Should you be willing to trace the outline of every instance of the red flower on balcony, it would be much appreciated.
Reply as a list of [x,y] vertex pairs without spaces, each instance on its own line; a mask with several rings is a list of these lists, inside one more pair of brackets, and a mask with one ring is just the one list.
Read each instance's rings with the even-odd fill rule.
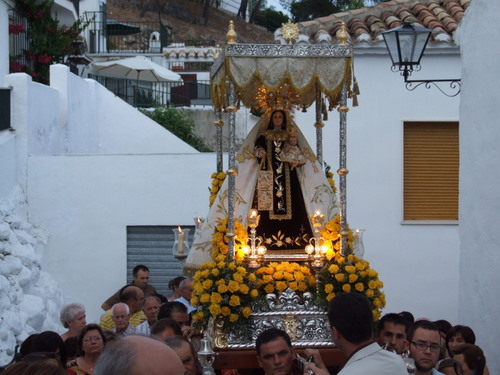
[[9,34],[17,35],[25,31],[25,26],[21,24],[17,25],[15,25],[9,24]]
[[10,61],[10,72],[13,73],[22,72],[23,70],[23,65],[21,63],[14,61]]
[[47,64],[51,62],[52,58],[47,54],[43,54],[38,56],[37,61],[42,64]]

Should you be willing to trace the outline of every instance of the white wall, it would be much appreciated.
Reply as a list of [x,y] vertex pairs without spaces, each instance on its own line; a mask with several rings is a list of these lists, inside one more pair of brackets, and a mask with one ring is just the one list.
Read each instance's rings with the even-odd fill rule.
[[4,78],[9,72],[9,35],[8,31],[9,29],[8,14],[7,12],[8,8],[8,4],[3,0],[0,4],[0,87],[4,87]]
[[90,322],[97,319],[102,313],[99,305],[126,282],[126,225],[192,225],[194,216],[204,216],[208,210],[208,188],[211,182],[210,175],[215,169],[215,154],[192,154],[188,155],[160,154],[156,155],[47,156],[32,156],[29,160],[29,172],[30,180],[28,194],[30,205],[30,218],[33,223],[44,227],[51,234],[43,260],[44,267],[59,283],[67,301],[79,301],[85,304]]
[[460,28],[460,41],[463,59],[462,75],[463,85],[460,113],[462,124],[460,135],[461,140],[460,201],[460,263],[459,298],[458,310],[460,321],[474,328],[477,338],[477,344],[484,350],[491,374],[500,374],[500,359],[498,355],[498,339],[500,332],[498,321],[500,314],[500,258],[499,254],[500,246],[499,218],[500,212],[500,191],[498,187],[500,183],[500,156],[499,149],[500,141],[498,89],[500,82],[498,71],[500,32],[498,17],[500,10],[500,3],[496,0],[474,0],[467,11]]
[[[381,49],[358,50],[354,63],[356,76],[360,86],[359,107],[350,108],[347,117],[347,167],[349,171],[347,178],[347,218],[351,228],[364,228],[365,257],[380,274],[387,297],[387,306],[384,312],[410,311],[417,317],[425,316],[431,319],[447,319],[453,324],[457,324],[459,242],[457,225],[402,225],[403,199],[403,121],[458,121],[459,98],[448,98],[435,89],[429,90],[422,88],[408,92],[404,87],[403,77],[390,71],[390,58],[386,55],[380,55]],[[433,55],[422,58],[422,72],[416,73],[414,79],[424,79],[440,77],[460,77],[460,56],[437,58]],[[336,171],[339,165],[338,138],[338,114],[331,112],[323,132],[324,160]],[[297,113],[298,123],[305,132],[311,145],[315,148],[314,108],[305,113]]]

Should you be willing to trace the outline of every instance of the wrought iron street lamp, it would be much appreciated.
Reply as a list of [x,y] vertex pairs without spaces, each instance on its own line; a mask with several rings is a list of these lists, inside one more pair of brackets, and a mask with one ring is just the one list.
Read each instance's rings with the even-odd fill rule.
[[[433,30],[421,27],[417,27],[408,22],[404,22],[403,26],[386,31],[382,33],[384,40],[392,61],[392,70],[401,72],[408,90],[413,90],[422,85],[427,88],[430,88],[432,84],[444,94],[450,97],[453,97],[459,94],[461,89],[461,79],[412,80],[407,79],[413,73],[411,72],[420,70],[420,61],[424,52],[430,37]],[[449,82],[451,93],[447,93],[440,87],[439,83]]]

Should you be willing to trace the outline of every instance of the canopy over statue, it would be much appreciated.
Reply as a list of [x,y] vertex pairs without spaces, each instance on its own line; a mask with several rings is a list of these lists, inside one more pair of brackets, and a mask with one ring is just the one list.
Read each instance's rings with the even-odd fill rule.
[[[340,44],[294,45],[227,44],[216,59],[211,72],[211,84],[212,100],[217,111],[225,111],[230,113],[229,127],[234,126],[234,113],[241,104],[262,114],[261,119],[248,135],[238,153],[229,149],[229,163],[228,176],[218,193],[201,230],[197,232],[185,266],[186,271],[196,269],[203,263],[211,260],[212,241],[215,227],[220,219],[237,220],[247,227],[247,216],[253,207],[271,221],[278,223],[283,220],[298,221],[303,226],[306,243],[313,230],[310,219],[314,212],[321,212],[326,223],[342,212],[342,196],[339,204],[323,170],[320,147],[314,154],[299,127],[306,124],[296,124],[293,119],[293,110],[307,108],[316,102],[316,127],[320,130],[322,126],[321,113],[328,102],[328,110],[338,107],[344,108],[348,96],[354,96],[352,81],[351,46],[344,42]],[[283,260],[300,258],[305,255],[303,243],[299,244],[288,234],[282,237],[269,231],[262,233],[269,250],[277,250],[269,256],[280,254],[281,242],[293,242],[297,245],[283,247],[294,251],[285,253]],[[259,180],[263,170],[269,171],[273,185],[271,205],[267,210],[261,206],[263,194],[259,188]],[[284,128],[273,127],[273,116],[278,109],[283,112]],[[276,215],[276,211],[284,206],[292,211],[288,217]],[[298,220],[300,209],[296,203],[303,206],[305,211]],[[284,147],[296,155],[283,155]],[[295,187],[301,199],[297,199]]]

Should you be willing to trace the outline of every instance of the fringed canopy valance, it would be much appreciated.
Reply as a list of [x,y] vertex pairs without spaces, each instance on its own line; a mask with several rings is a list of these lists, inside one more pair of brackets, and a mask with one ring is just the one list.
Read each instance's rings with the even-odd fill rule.
[[352,71],[351,58],[351,49],[349,45],[333,45],[329,44],[307,45],[277,45],[229,44],[224,47],[212,68],[211,77],[212,100],[215,107],[219,110],[228,106],[228,81],[233,84],[237,97],[245,107],[257,107],[255,102],[259,88],[265,86],[269,92],[275,93],[285,84],[298,95],[298,106],[303,107],[308,107],[317,99],[318,89],[329,102],[330,109],[336,107],[339,103],[339,95],[344,85],[349,93],[351,92]]

